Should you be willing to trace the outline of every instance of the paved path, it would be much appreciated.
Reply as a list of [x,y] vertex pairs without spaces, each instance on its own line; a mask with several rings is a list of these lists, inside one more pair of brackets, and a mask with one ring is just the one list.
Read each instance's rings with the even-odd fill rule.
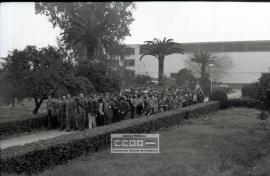
[[23,145],[27,143],[31,143],[36,141],[41,140],[57,137],[57,136],[70,134],[76,132],[74,131],[68,132],[56,130],[50,130],[48,131],[40,131],[28,134],[23,136],[13,137],[6,139],[0,141],[0,148],[3,149],[14,146],[19,145]]

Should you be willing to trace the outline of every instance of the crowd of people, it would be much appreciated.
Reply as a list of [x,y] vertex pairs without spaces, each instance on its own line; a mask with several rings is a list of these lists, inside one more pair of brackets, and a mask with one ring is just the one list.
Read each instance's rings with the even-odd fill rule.
[[79,96],[73,97],[69,94],[56,99],[49,97],[47,101],[48,123],[48,128],[59,128],[59,130],[64,130],[68,131],[73,130],[83,130],[86,128],[93,128],[97,126],[101,126],[117,122],[124,120],[136,118],[183,107],[203,102],[204,100],[204,94],[202,90],[198,85],[194,91],[187,89],[173,89],[158,91],[151,90],[131,89],[125,90],[120,93],[120,95],[116,95],[108,93],[102,94],[94,94],[85,96],[82,92]]

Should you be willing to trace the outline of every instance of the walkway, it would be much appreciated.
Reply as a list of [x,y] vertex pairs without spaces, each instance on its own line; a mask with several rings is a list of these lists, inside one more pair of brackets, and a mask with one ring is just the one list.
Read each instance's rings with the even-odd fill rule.
[[74,131],[68,132],[56,130],[51,130],[47,131],[39,131],[22,136],[8,138],[8,139],[1,140],[0,144],[0,148],[3,149],[14,146],[27,144],[28,143],[37,142],[35,141],[42,140],[57,137],[57,136],[70,134],[76,132]]

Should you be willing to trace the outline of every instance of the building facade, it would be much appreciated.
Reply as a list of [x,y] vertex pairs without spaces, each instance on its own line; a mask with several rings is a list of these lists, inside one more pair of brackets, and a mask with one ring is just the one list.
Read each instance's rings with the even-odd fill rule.
[[[270,71],[270,40],[265,41],[244,41],[222,42],[210,42],[188,43],[181,43],[182,47],[184,50],[184,55],[178,54],[174,54],[170,55],[165,58],[164,69],[164,74],[169,77],[171,73],[175,73],[182,69],[186,67],[185,60],[189,59],[195,53],[202,51],[207,51],[215,56],[220,57],[226,57],[232,62],[231,66],[225,73],[213,72],[213,78],[220,82],[227,83],[236,83],[234,84],[243,83],[251,83],[258,80],[261,74],[262,73]],[[133,70],[137,74],[142,74],[149,75],[154,78],[158,78],[158,62],[156,58],[152,56],[145,56],[140,62],[140,57],[142,54],[140,47],[143,45],[137,44],[133,44],[131,45],[127,45],[130,49],[132,51],[130,55],[124,58],[120,59],[120,65],[124,66],[128,69]]]

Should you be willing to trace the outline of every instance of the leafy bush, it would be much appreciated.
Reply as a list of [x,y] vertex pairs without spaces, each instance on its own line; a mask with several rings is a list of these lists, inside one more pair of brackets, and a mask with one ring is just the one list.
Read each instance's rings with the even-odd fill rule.
[[259,81],[255,83],[250,84],[242,88],[242,95],[248,97],[255,99],[260,105],[260,109],[267,110],[269,111],[270,107],[270,73],[263,73],[259,79]]
[[241,91],[242,93],[242,97],[247,97],[256,99],[255,98],[257,97],[258,87],[257,89],[257,85],[256,83],[253,83],[246,85],[242,87]]
[[256,99],[260,102],[261,102],[263,106],[262,105],[262,109],[270,111],[270,73],[263,73],[261,76],[257,85],[258,89],[258,95]]
[[247,98],[239,98],[233,99],[229,99],[227,103],[227,107],[239,107],[254,108],[259,108],[260,106],[259,102],[254,99],[249,98],[245,97]]
[[191,85],[188,85],[192,88],[190,89],[194,89],[196,85],[196,81],[197,81],[195,77],[193,75],[192,71],[186,68],[180,70],[174,75],[175,81],[175,82],[177,85],[178,86],[185,86],[187,81]]
[[179,124],[186,118],[197,118],[204,114],[214,111],[218,109],[218,102],[207,102],[184,108],[180,110],[169,111],[145,117],[128,120],[104,126],[78,132],[67,135],[58,136],[58,137],[26,144],[22,146],[16,146],[5,149],[1,151],[1,172],[11,173],[14,172],[21,174],[22,173],[34,173],[42,170],[46,168],[56,166],[54,165],[60,164],[85,153],[90,152],[94,152],[106,148],[110,145],[110,135],[113,133],[147,133]]
[[1,139],[6,138],[6,137],[31,131],[32,129],[36,129],[44,127],[47,123],[47,116],[44,114],[40,114],[42,115],[33,115],[32,117],[26,118],[22,118],[21,120],[2,122],[0,124],[0,137]]
[[220,108],[223,109],[227,107],[228,97],[226,93],[222,91],[219,90],[215,90],[217,91],[214,91],[210,94],[209,99],[211,101],[219,101],[220,105]]

